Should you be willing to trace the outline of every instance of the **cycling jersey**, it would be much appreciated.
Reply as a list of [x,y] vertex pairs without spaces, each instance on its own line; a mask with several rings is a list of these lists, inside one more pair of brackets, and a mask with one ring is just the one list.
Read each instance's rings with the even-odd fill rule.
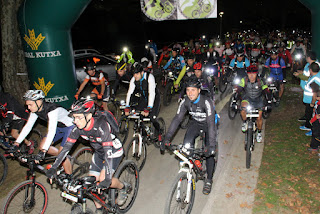
[[[237,91],[238,97],[242,91],[244,91],[244,95],[243,98],[245,99],[249,99],[253,100],[260,99],[263,91],[267,94],[269,93],[268,86],[265,84],[263,82],[260,78],[257,78],[255,82],[253,83],[250,82],[248,78],[249,77],[246,77],[241,79],[240,83],[237,88]],[[269,98],[268,99],[269,101]]]
[[240,63],[237,59],[237,57],[235,57],[232,61],[231,59],[230,66],[232,68],[246,68],[250,66],[250,62],[245,56],[244,61],[243,59]]
[[163,59],[166,64],[167,62],[170,58],[170,55],[168,51],[166,54],[162,53],[161,54],[158,62],[158,66],[160,66],[162,61],[163,61]]
[[[102,71],[98,71],[96,70],[93,76],[89,75],[87,75],[84,81],[84,82],[88,82],[91,81],[91,82],[95,87],[99,94],[101,94],[101,85],[104,84],[105,84],[105,89],[103,95],[103,99],[104,101],[108,101],[110,93],[110,86],[107,78],[105,78],[103,73]],[[94,93],[95,90],[91,91]]]
[[[206,128],[208,137],[209,145],[216,148],[217,142],[217,136],[215,122],[215,111],[214,107],[213,102],[209,97],[205,96],[199,94],[198,98],[193,102],[187,97],[182,100],[179,105],[176,116],[173,119],[171,123],[167,133],[165,137],[165,142],[170,141],[175,132],[179,125],[182,121],[186,112],[188,111],[192,118],[192,121],[199,127]],[[189,129],[193,129],[189,125]]]
[[[285,69],[286,67],[284,60],[280,57],[278,57],[274,60],[270,59],[272,58],[270,56],[266,61],[265,66],[266,68],[270,68],[270,75],[271,77],[279,79],[279,80],[283,80],[283,76],[281,79],[281,77],[283,74],[282,69]],[[278,76],[280,77],[277,77]]]
[[128,50],[127,52],[123,52],[120,57],[118,61],[116,62],[119,63],[122,61],[122,60],[127,63],[132,64],[136,61],[133,59],[133,57],[132,52]]
[[74,145],[79,137],[89,141],[91,146],[94,150],[94,155],[99,157],[100,159],[104,160],[104,166],[106,169],[106,179],[112,179],[112,172],[116,169],[113,169],[108,160],[121,157],[123,154],[123,150],[121,142],[111,134],[111,127],[106,118],[104,114],[97,114],[92,117],[90,126],[83,129],[79,129],[76,127],[74,127],[69,136],[65,145],[62,150],[57,157],[52,167],[56,169],[60,165]]
[[72,118],[68,116],[69,112],[67,110],[55,103],[50,103],[43,101],[42,110],[34,113],[31,112],[29,116],[28,120],[26,124],[23,128],[19,136],[16,141],[20,144],[26,137],[30,132],[36,121],[39,118],[44,121],[48,122],[48,130],[46,140],[42,149],[46,150],[47,151],[52,143],[57,131],[57,127],[63,128],[65,127],[69,127],[73,126],[73,122]]
[[288,63],[291,64],[292,62],[292,57],[290,53],[290,51],[286,50],[282,51],[284,52],[279,52],[279,56],[286,62],[284,63]]
[[174,57],[170,57],[169,61],[167,63],[163,68],[163,69],[167,69],[172,63],[172,65],[175,69],[182,70],[182,68],[186,65],[185,62],[184,58],[183,57],[179,55],[178,57],[177,55],[174,59]]

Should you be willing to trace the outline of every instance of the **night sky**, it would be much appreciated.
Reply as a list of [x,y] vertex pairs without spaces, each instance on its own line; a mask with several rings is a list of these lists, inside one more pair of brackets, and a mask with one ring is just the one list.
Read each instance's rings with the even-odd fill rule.
[[[74,49],[85,48],[89,47],[97,49],[105,53],[119,53],[124,45],[128,45],[133,50],[138,50],[143,49],[145,43],[148,39],[152,39],[161,47],[166,44],[176,41],[182,41],[197,37],[203,34],[212,37],[219,34],[220,18],[179,21],[167,21],[157,22],[148,20],[140,10],[140,0],[93,0],[89,5],[75,24],[72,29],[72,36]],[[223,33],[253,28],[261,32],[268,30],[291,28],[310,29],[311,21],[311,15],[309,10],[301,3],[297,0],[244,0],[240,1],[228,0],[218,0],[218,13],[223,10]],[[239,23],[242,19],[242,24]]]

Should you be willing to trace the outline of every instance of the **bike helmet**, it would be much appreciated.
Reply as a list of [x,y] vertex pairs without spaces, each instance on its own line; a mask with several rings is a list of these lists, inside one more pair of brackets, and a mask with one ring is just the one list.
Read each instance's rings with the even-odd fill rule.
[[86,73],[87,72],[90,70],[95,70],[96,68],[96,66],[94,62],[89,62],[84,68]]
[[95,104],[93,100],[89,99],[81,98],[73,103],[71,107],[70,114],[68,115],[72,116],[74,114],[81,114],[81,113],[85,114],[90,113],[94,113],[95,111]]
[[202,64],[200,63],[196,63],[195,65],[194,63],[193,69],[196,70],[202,70]]
[[139,73],[143,71],[143,66],[141,64],[137,63],[135,63],[134,66],[133,73],[136,74],[134,73]]
[[168,46],[164,46],[163,49],[163,51],[167,51],[168,50]]
[[45,97],[45,95],[43,91],[41,90],[28,90],[23,97],[26,100],[30,100],[35,101],[40,99],[44,99]]
[[176,51],[178,54],[180,51],[181,50],[177,47],[176,47],[172,49],[172,51]]
[[193,59],[194,60],[195,59],[195,55],[191,53],[189,54],[188,54],[186,58],[189,59]]
[[126,62],[122,61],[118,63],[117,63],[115,67],[116,71],[123,70],[126,68],[127,64]]
[[278,48],[275,47],[271,49],[271,54],[278,54]]
[[236,51],[236,55],[237,57],[241,57],[244,56],[244,52],[243,48],[238,48]]
[[195,77],[191,77],[189,80],[188,82],[187,80],[186,87],[190,87],[201,88],[201,84],[199,80]]
[[258,73],[258,67],[256,65],[252,64],[247,68],[247,73]]

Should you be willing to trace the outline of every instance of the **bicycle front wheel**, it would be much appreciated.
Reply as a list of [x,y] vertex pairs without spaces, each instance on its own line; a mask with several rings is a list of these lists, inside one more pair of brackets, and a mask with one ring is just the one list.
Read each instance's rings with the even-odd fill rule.
[[130,142],[126,151],[126,159],[128,160],[132,160],[137,166],[139,170],[140,171],[141,171],[146,161],[147,153],[147,151],[146,144],[142,142],[141,153],[139,151],[139,139],[138,137],[134,137]]
[[8,167],[6,159],[1,153],[0,155],[0,185],[2,184],[5,179],[7,175]]
[[129,211],[129,210],[132,206],[137,196],[139,187],[139,173],[137,165],[132,161],[126,160],[121,164],[115,173],[114,177],[119,179],[122,183],[126,183],[129,187],[127,191],[127,198],[124,204],[122,205],[116,205],[116,199],[118,196],[118,190],[116,189],[111,189],[111,202],[114,207],[115,205],[117,210],[116,213],[125,213]]
[[121,117],[119,121],[119,132],[117,136],[120,140],[122,144],[123,145],[124,145],[127,139],[129,132],[129,120],[125,115]]
[[92,160],[93,152],[94,152],[92,148],[90,147],[82,147],[74,154],[71,162],[73,170],[74,176],[78,176],[76,177],[83,176],[87,176],[89,171],[90,164]]
[[5,201],[3,209],[3,213],[6,214],[18,213],[43,214],[47,208],[48,200],[48,196],[47,192],[45,188],[41,183],[35,182],[33,187],[33,180],[27,180],[17,185],[9,194]]
[[247,137],[248,141],[247,139],[246,152],[246,168],[248,169],[250,168],[251,160],[252,148],[251,150],[253,143],[253,131],[250,127],[250,129],[248,129],[247,133]]
[[[195,183],[194,179],[192,179],[192,183],[189,184],[187,178],[187,173],[185,172],[180,172],[176,178],[172,186],[166,202],[165,209],[165,214],[184,213],[189,214],[191,213],[195,197]],[[188,194],[188,185],[191,185],[190,191]]]

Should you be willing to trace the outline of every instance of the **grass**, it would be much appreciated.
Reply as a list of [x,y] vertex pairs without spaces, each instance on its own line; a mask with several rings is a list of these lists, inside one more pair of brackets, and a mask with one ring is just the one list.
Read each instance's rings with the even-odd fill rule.
[[303,115],[305,107],[302,103],[302,93],[290,91],[291,85],[286,85],[286,90],[282,99],[280,107],[274,110],[266,123],[265,140],[266,144],[264,149],[261,167],[259,171],[259,177],[253,213],[320,213],[320,171],[317,153],[311,153],[307,151],[311,138],[306,136],[304,131],[299,130],[300,123],[296,120]]

